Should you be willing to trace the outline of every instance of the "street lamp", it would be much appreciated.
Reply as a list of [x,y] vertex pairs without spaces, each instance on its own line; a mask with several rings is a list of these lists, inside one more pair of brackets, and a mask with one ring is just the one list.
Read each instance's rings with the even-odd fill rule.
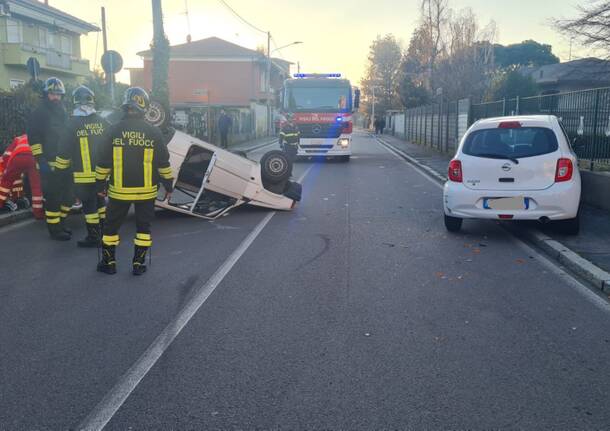
[[271,135],[272,126],[273,122],[271,116],[271,110],[270,97],[271,89],[270,85],[271,65],[271,54],[276,51],[291,46],[301,44],[304,42],[300,41],[296,41],[280,47],[275,49],[272,52],[270,48],[271,40],[271,33],[267,31],[268,41],[267,58],[268,56],[267,67],[266,87],[267,93],[267,123],[267,127],[268,135]]

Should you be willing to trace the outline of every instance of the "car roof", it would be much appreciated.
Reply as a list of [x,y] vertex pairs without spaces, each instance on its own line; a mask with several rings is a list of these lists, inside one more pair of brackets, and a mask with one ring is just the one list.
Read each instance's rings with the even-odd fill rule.
[[550,115],[522,115],[520,116],[510,116],[489,118],[478,120],[473,126],[473,130],[493,128],[497,128],[500,123],[513,121],[517,121],[521,123],[523,127],[552,127],[557,119],[557,117]]

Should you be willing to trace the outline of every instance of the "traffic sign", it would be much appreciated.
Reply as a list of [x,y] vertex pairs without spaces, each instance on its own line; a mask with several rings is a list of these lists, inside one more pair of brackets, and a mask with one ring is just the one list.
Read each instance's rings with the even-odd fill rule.
[[104,71],[108,74],[116,74],[122,69],[123,65],[123,60],[121,56],[117,51],[110,50],[103,54],[101,60],[101,64]]
[[40,64],[38,60],[34,57],[30,57],[27,61],[26,65],[29,73],[33,80],[37,80],[40,73]]

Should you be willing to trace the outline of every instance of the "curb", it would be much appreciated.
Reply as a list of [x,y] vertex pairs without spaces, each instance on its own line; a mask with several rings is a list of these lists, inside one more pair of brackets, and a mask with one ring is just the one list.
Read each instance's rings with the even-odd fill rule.
[[33,218],[33,214],[32,214],[31,210],[28,209],[24,210],[19,210],[0,217],[0,227],[8,226],[8,225],[17,223],[21,221]]
[[[512,226],[503,225],[504,228],[516,236],[523,236],[528,241],[536,246],[540,249],[547,255],[572,272],[591,284],[597,289],[607,294],[610,294],[610,274],[584,258],[560,242],[540,232],[530,230],[524,231]],[[387,141],[377,138],[380,143],[398,154],[411,164],[417,166],[443,185],[447,179],[431,168],[423,164],[415,158],[410,156]]]

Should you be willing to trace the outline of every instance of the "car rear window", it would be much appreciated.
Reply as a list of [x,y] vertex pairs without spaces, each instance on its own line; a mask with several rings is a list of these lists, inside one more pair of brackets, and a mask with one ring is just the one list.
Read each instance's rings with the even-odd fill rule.
[[516,159],[537,156],[552,153],[558,150],[558,142],[554,132],[550,129],[541,127],[523,127],[521,128],[510,128],[506,129],[500,128],[478,130],[472,133],[467,137],[462,151],[464,154],[477,157],[504,157]]

